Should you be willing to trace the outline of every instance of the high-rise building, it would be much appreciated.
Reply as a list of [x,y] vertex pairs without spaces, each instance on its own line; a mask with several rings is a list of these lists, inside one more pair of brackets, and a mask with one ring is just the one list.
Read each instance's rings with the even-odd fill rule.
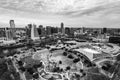
[[10,22],[10,26],[13,38],[15,38],[16,34],[15,35],[16,30],[15,29],[15,25],[14,20],[10,20],[9,24]]
[[10,20],[10,26],[11,28],[15,28],[15,25],[14,20]]
[[46,33],[47,35],[51,35],[52,34],[51,30],[51,26],[46,26]]
[[59,33],[59,29],[60,28],[56,27],[56,33]]
[[58,33],[61,33],[61,28],[58,28]]
[[45,33],[44,35],[45,31],[43,27],[43,25],[39,25],[38,30],[39,35],[41,36],[45,36]]
[[6,36],[6,40],[13,40],[13,35],[12,31],[8,28],[5,28]]
[[83,33],[84,35],[85,29],[84,27],[83,27],[79,29],[78,32],[78,33],[82,35]]
[[61,33],[64,34],[65,34],[64,23],[62,21],[61,26]]
[[26,37],[29,39],[35,40],[40,38],[39,37],[38,31],[35,24],[28,24],[28,26],[26,28]]
[[39,36],[38,31],[35,24],[33,24],[31,30],[31,39],[34,40],[40,39]]
[[65,34],[70,35],[70,29],[71,28],[67,27],[65,29]]
[[46,29],[47,28],[43,27],[42,32],[42,36],[46,36]]
[[0,39],[2,37],[6,37],[5,28],[0,28]]
[[58,31],[57,27],[51,27],[51,34],[59,33],[58,32]]
[[29,39],[31,38],[31,32],[32,24],[28,24],[26,27],[26,38]]
[[70,28],[70,36],[73,37],[74,37],[74,33],[76,30],[76,28]]
[[103,28],[102,31],[103,34],[107,33],[107,28]]
[[31,29],[32,28],[32,24],[28,24],[28,28]]

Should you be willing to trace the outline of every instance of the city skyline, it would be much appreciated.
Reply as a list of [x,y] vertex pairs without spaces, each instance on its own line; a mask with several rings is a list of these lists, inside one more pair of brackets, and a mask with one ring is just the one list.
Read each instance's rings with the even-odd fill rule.
[[79,27],[83,26],[88,27],[109,27],[107,28],[118,27],[118,29],[120,25],[119,21],[120,17],[120,0],[99,0],[101,1],[95,0],[1,0],[0,3],[0,27],[9,27],[9,20],[13,19],[14,20],[15,20],[16,27],[23,27],[30,23],[35,23],[33,24],[48,26],[46,25],[56,26],[60,27],[60,23],[62,22],[64,23],[67,28],[67,26],[74,27]]

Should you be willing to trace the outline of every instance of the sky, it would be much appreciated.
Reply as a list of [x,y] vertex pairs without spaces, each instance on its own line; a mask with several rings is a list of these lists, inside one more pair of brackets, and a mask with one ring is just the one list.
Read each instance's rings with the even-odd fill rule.
[[47,26],[47,25],[56,26],[54,27],[58,26],[59,27],[61,22],[63,22],[66,28],[67,27],[105,27],[112,28],[114,27],[119,28],[120,26],[120,0],[0,0],[0,27],[9,27],[9,20],[14,20],[15,22],[16,27],[23,27],[30,23],[33,24]]

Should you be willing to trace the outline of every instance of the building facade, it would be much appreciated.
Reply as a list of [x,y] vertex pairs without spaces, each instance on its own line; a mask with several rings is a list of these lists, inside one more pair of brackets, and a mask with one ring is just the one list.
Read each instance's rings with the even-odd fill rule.
[[15,26],[14,20],[10,20],[9,24],[10,22],[11,33],[12,31],[12,37],[15,38],[16,36],[15,31],[16,33]]

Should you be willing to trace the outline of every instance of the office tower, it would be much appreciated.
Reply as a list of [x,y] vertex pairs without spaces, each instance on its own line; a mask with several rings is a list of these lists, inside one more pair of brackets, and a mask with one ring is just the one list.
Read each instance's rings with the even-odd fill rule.
[[28,24],[26,27],[26,38],[29,39],[31,38],[31,32],[32,24]]
[[46,36],[46,28],[43,27],[42,32],[42,36]]
[[52,34],[51,30],[51,26],[46,26],[46,33],[47,35],[51,35]]
[[75,28],[70,28],[70,34],[72,34],[73,35],[75,30],[73,29]]
[[5,28],[6,36],[6,40],[13,40],[13,35],[10,29],[9,28]]
[[73,37],[74,37],[74,33],[76,30],[76,28],[70,28],[70,36]]
[[52,34],[57,33],[58,33],[58,28],[56,27],[52,27],[52,31],[51,29]]
[[53,27],[51,27],[51,34],[57,33],[57,28]]
[[10,20],[10,28],[15,28],[15,25],[14,20]]
[[15,29],[15,25],[14,20],[10,20],[9,24],[10,22],[10,27],[12,34],[13,38],[15,38],[16,34],[15,35],[16,30]]
[[54,34],[55,32],[55,28],[53,27],[51,27],[51,34]]
[[84,31],[84,27],[82,27],[79,31],[78,33],[81,34],[83,34],[85,30]]
[[103,33],[107,33],[107,28],[103,28]]
[[65,34],[70,35],[70,29],[71,28],[67,27],[65,29]]
[[43,25],[39,25],[38,30],[39,35],[41,36],[45,36],[45,27],[44,29]]
[[43,28],[43,25],[39,25],[39,28]]
[[61,23],[61,33],[64,34],[65,34],[64,23]]
[[61,28],[58,28],[58,33],[61,33]]
[[38,34],[41,35],[42,35],[42,33],[43,25],[39,25],[38,29],[36,30],[38,30]]
[[60,28],[56,27],[56,33],[59,33],[59,29]]
[[40,39],[39,36],[38,31],[35,24],[33,24],[31,30],[31,39],[34,40]]
[[0,39],[2,37],[6,37],[5,28],[0,28]]
[[31,29],[32,28],[32,24],[28,24],[28,28]]
[[102,30],[102,34],[108,33],[107,32],[107,28],[103,28]]

